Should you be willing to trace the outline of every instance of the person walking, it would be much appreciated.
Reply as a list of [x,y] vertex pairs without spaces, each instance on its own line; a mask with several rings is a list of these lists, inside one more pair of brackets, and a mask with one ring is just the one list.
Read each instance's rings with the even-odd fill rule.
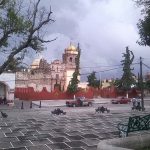
[[131,108],[136,109],[136,102],[137,102],[136,98],[132,98],[132,105],[133,107]]
[[140,112],[141,108],[141,100],[138,96],[136,100],[137,105],[136,107]]

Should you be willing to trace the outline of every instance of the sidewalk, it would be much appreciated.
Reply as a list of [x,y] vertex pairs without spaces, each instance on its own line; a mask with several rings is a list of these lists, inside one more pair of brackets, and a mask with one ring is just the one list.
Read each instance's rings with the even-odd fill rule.
[[[41,100],[41,106],[44,107],[49,107],[53,106],[58,107],[66,106],[66,101],[68,100]],[[92,99],[94,100],[93,103],[94,104],[105,104],[110,103],[110,99],[106,99],[102,98],[103,99]],[[40,101],[33,101],[34,104],[39,106],[40,105]]]
[[[66,101],[68,100],[63,100],[65,99],[61,100],[41,100],[41,106],[45,107],[49,107],[53,106],[58,107],[66,106]],[[95,99],[91,99],[93,100],[93,104],[107,104],[111,103],[111,100],[116,98],[93,98]],[[38,106],[40,105],[40,101],[33,101],[34,104]],[[150,98],[148,97],[144,98],[144,101],[150,101]]]

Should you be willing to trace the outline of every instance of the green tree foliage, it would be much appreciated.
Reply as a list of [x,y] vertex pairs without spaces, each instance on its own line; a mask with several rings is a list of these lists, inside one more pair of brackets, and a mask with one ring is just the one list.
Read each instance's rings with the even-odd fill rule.
[[88,86],[94,87],[95,88],[99,88],[100,86],[100,80],[97,80],[96,76],[96,72],[93,71],[88,77],[87,75],[88,81]]
[[79,76],[80,72],[79,74],[80,66],[80,60],[81,50],[79,44],[78,42],[78,48],[77,46],[78,54],[75,60],[76,60],[75,64],[76,62],[76,66],[75,73],[76,71]]
[[73,93],[77,92],[78,88],[78,82],[79,84],[78,76],[80,75],[79,71],[80,67],[80,60],[81,50],[79,46],[79,43],[77,49],[78,50],[78,54],[76,58],[76,63],[75,61],[76,65],[75,72],[73,73],[73,77],[72,77],[70,82],[69,83],[68,88],[67,86],[67,90],[69,93]]
[[26,55],[31,51],[38,52],[40,52],[44,50],[44,43],[53,41],[54,40],[49,41],[45,41],[44,38],[44,32],[45,26],[55,21],[51,18],[52,12],[50,8],[48,11],[43,7],[39,7],[40,3],[41,0],[30,1],[16,0],[0,0],[0,52],[4,57],[3,61],[1,58],[0,70],[0,74],[10,65],[11,61],[21,59],[19,60],[23,60]]
[[137,5],[143,8],[141,11],[142,15],[143,15],[142,19],[140,19],[137,25],[139,30],[140,40],[137,42],[139,45],[150,46],[150,0],[136,0]]
[[150,80],[147,80],[145,83],[145,89],[146,89],[150,91]]
[[73,76],[68,86],[68,89],[66,90],[70,93],[74,93],[77,92],[79,80],[78,79],[78,73],[75,71],[73,74]]
[[131,70],[131,66],[134,59],[134,55],[133,52],[128,49],[128,47],[126,47],[126,53],[123,53],[123,58],[125,58],[121,61],[123,68],[123,74],[121,80],[120,84],[121,83],[120,87],[124,90],[127,91],[131,89],[131,85],[135,85],[135,80],[133,76],[135,75],[131,72],[133,69],[133,67]]
[[9,71],[13,72],[20,71],[18,70],[23,69],[23,66],[20,66],[20,62],[21,64],[20,59],[17,59],[13,58],[10,62],[5,69],[5,71]]
[[113,85],[117,88],[121,88],[121,79],[120,79],[116,78],[118,79],[113,80],[112,86]]

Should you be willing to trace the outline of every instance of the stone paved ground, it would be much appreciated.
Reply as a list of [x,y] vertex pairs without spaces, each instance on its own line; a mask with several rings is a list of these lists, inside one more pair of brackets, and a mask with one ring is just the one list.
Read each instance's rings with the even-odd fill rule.
[[[68,150],[96,150],[98,144],[100,140],[109,139],[118,137],[117,123],[127,120],[130,115],[135,115],[135,112],[128,112],[121,113],[117,111],[112,111],[111,113],[99,114],[95,114],[95,107],[88,108],[90,107],[80,108],[61,108],[68,113],[65,115],[51,115],[51,111],[55,107],[49,108],[41,108],[41,109],[34,105],[32,109],[29,109],[29,104],[24,102],[24,109],[20,109],[20,103],[16,103],[15,107],[11,108],[7,106],[0,106],[0,109],[8,114],[8,118],[0,118],[0,149],[15,150],[61,150],[59,149]],[[144,112],[136,112],[136,113],[149,113],[149,111]]]

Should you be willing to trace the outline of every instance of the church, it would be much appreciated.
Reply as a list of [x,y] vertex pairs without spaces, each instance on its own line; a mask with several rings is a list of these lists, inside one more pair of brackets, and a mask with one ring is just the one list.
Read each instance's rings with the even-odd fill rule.
[[16,88],[24,88],[33,87],[34,91],[41,91],[44,87],[48,90],[47,91],[51,92],[54,90],[55,86],[59,86],[60,90],[62,91],[66,91],[69,83],[75,70],[76,66],[76,61],[78,54],[79,50],[79,44],[76,48],[74,45],[70,44],[64,51],[62,55],[62,60],[57,60],[57,59],[50,63],[49,63],[44,59],[43,58],[35,59],[32,63],[29,68],[21,70],[22,71],[16,72],[16,84],[15,82]]

